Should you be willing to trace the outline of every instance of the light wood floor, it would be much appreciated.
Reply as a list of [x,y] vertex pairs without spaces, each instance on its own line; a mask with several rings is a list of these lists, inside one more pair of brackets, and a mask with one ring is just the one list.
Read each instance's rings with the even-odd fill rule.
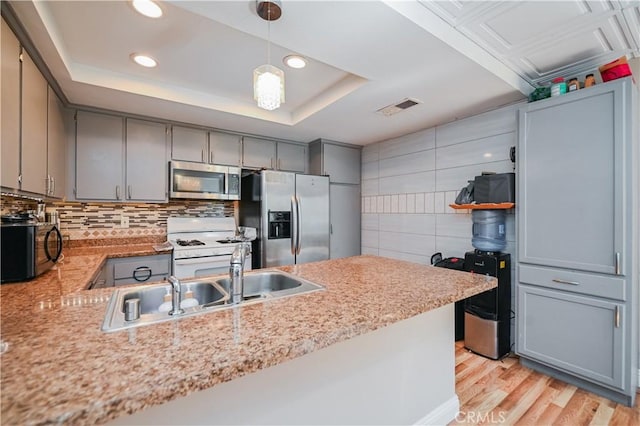
[[474,354],[466,350],[462,342],[456,342],[456,392],[460,401],[460,414],[452,424],[544,425],[613,425],[636,426],[640,425],[640,394],[636,399],[636,406],[632,408],[617,404],[609,400],[521,366],[516,357],[509,357],[497,362]]

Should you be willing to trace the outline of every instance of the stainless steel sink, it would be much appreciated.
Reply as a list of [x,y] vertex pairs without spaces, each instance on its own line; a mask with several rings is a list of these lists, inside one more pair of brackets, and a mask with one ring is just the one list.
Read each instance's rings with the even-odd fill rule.
[[[280,271],[258,271],[254,272],[249,272],[244,274],[244,300],[248,301],[260,298],[278,298],[323,289],[324,287],[306,280],[291,275]],[[216,282],[228,292],[230,287],[230,278],[217,279]]]
[[[158,310],[164,301],[164,296],[171,293],[171,286],[167,284],[153,284],[142,286],[118,289],[113,294],[109,302],[106,315],[102,327],[102,331],[113,331],[175,319],[175,317],[169,316],[167,312]],[[216,307],[224,305],[230,299],[228,294],[216,281],[197,280],[199,281],[185,281],[182,285],[181,302],[189,291],[193,292],[193,298],[197,300],[198,305],[190,307],[184,307],[184,313],[180,317],[200,314]],[[139,298],[140,312],[140,317],[131,321],[125,320],[124,308],[126,300]]]
[[[182,281],[182,288],[181,299],[190,289],[198,303],[196,306],[183,308],[185,313],[175,316],[170,316],[167,311],[161,312],[157,309],[163,304],[165,294],[171,294],[170,285],[163,283],[116,289],[109,302],[102,328],[106,333],[129,328],[152,324],[215,311],[237,305],[229,305],[229,290],[230,278],[214,278]],[[244,300],[239,305],[255,303],[321,290],[325,287],[281,271],[255,271],[244,274]],[[125,319],[124,307],[127,300],[139,298],[140,312],[140,317],[129,321]]]

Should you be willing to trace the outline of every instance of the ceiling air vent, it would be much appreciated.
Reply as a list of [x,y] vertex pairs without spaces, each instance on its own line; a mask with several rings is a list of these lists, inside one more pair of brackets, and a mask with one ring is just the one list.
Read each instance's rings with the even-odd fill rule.
[[407,98],[397,103],[391,104],[376,111],[386,116],[391,116],[416,105],[422,103],[421,101],[414,99]]

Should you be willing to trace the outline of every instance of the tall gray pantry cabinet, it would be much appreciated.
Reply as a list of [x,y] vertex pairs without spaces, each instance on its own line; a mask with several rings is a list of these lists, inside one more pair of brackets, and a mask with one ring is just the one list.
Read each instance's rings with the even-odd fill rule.
[[529,104],[519,110],[517,218],[518,236],[517,328],[518,334],[516,350],[524,364],[617,401],[632,405],[636,394],[638,379],[638,275],[639,194],[638,157],[638,88],[633,85],[631,78],[625,78],[558,97]]
[[342,143],[319,139],[309,143],[309,173],[329,176],[330,184],[330,259],[359,255],[361,251],[361,190],[360,186],[361,174],[361,147]]

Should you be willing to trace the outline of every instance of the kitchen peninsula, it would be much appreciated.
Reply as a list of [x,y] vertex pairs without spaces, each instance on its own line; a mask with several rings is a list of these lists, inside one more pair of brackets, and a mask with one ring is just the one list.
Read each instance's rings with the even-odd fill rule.
[[[103,333],[100,328],[112,289],[88,290],[83,289],[108,255],[95,250],[91,253],[69,251],[63,264],[31,282],[1,286],[2,340],[9,348],[1,355],[2,419],[5,424],[59,423],[88,424],[109,422],[182,424],[193,423],[425,423],[451,420],[458,408],[454,384],[453,302],[495,287],[496,279],[374,256],[361,256],[277,268],[325,286],[323,291],[212,312],[208,314],[112,333]],[[126,255],[116,250],[114,256]]]

